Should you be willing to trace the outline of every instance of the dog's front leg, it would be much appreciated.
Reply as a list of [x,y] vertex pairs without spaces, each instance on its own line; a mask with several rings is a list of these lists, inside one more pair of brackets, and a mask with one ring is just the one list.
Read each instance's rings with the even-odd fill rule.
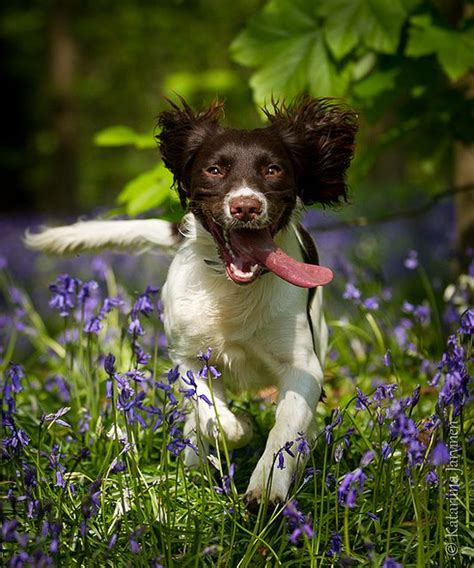
[[214,379],[199,378],[197,373],[194,373],[196,385],[196,391],[193,402],[193,407],[185,422],[184,435],[190,438],[191,442],[198,447],[199,457],[192,448],[185,448],[184,458],[185,464],[191,467],[197,466],[207,453],[209,444],[223,446],[224,440],[228,450],[244,446],[250,441],[253,431],[252,424],[249,416],[242,414],[235,415],[228,407],[225,390],[222,378]]
[[271,507],[286,500],[290,487],[295,475],[298,463],[304,463],[304,454],[299,456],[294,443],[291,451],[295,454],[294,458],[283,450],[284,464],[282,469],[276,458],[279,451],[283,449],[287,443],[296,440],[302,432],[309,441],[314,433],[314,418],[316,407],[320,397],[322,388],[322,371],[317,359],[312,367],[316,371],[312,374],[298,369],[291,369],[286,372],[282,383],[277,406],[275,424],[270,432],[264,452],[252,474],[246,494],[245,499],[250,510],[257,510],[265,494]]

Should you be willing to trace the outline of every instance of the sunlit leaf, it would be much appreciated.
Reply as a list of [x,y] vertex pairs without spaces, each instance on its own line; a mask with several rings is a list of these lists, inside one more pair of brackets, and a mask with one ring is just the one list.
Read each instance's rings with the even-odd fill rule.
[[94,143],[99,146],[109,147],[124,146],[134,146],[139,149],[156,148],[156,143],[152,134],[142,134],[138,133],[131,128],[123,125],[119,125],[117,126],[109,127],[98,132],[94,138]]
[[430,15],[419,15],[410,19],[411,27],[409,33],[409,39],[406,51],[406,55],[414,57],[429,55],[435,53],[443,69],[451,80],[456,81],[474,66],[474,27],[464,31],[441,27],[433,24]]
[[248,26],[236,39],[230,48],[235,60],[244,65],[258,68],[250,81],[257,101],[263,102],[273,95],[290,97],[307,90],[314,96],[339,96],[344,94],[350,80],[349,67],[342,68],[333,60],[326,46],[320,20],[315,13],[314,2],[310,0],[272,0],[256,16],[249,21]]
[[211,93],[221,93],[233,89],[238,85],[239,77],[237,73],[231,70],[218,68],[196,73],[188,71],[182,71],[170,74],[166,78],[164,84],[164,91],[169,93],[173,92],[178,93],[185,98],[189,98],[198,92],[207,91]]
[[353,89],[355,95],[361,98],[368,99],[376,97],[376,96],[391,89],[395,86],[397,77],[399,72],[400,71],[396,68],[384,71],[378,71],[371,74],[363,80],[356,84]]
[[134,216],[154,208],[160,207],[169,201],[177,201],[176,192],[170,189],[172,184],[172,176],[162,163],[154,168],[141,174],[126,184],[116,201],[125,206],[127,214]]
[[339,60],[352,51],[357,45],[362,44],[378,52],[387,53],[395,53],[398,46],[401,28],[408,14],[407,6],[403,0],[325,0],[317,5],[317,13],[325,18],[324,25],[325,36],[332,53]]

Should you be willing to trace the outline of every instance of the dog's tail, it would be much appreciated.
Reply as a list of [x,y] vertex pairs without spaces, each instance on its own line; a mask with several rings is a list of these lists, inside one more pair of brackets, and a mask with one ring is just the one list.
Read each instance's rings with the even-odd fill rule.
[[64,255],[88,252],[94,253],[106,249],[119,251],[142,252],[156,248],[172,253],[177,247],[180,240],[180,235],[175,225],[167,221],[156,219],[149,219],[145,220],[107,220],[81,221],[71,225],[52,228],[44,228],[38,233],[26,232],[24,240],[25,244],[28,248],[56,255]]

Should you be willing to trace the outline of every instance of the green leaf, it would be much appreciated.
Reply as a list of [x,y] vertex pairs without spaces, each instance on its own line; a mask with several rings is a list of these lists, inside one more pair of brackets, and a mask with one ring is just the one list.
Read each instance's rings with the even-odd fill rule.
[[399,71],[399,69],[395,68],[390,70],[374,72],[354,86],[353,91],[356,96],[362,99],[372,99],[384,92],[391,90],[396,86],[396,82]]
[[378,52],[391,54],[396,52],[399,42],[401,28],[408,15],[409,8],[403,0],[325,0],[317,9],[318,14],[325,17],[324,27],[325,37],[333,55],[339,60],[349,54],[357,45],[362,44]]
[[199,73],[195,73],[187,71],[182,71],[170,74],[166,77],[163,88],[165,92],[174,92],[178,93],[185,98],[189,98],[197,93],[205,91],[213,93],[220,93],[234,89],[239,84],[239,78],[236,72],[226,69],[212,69]]
[[451,80],[456,81],[474,66],[474,27],[463,31],[438,26],[433,24],[430,15],[418,15],[410,19],[411,27],[409,33],[409,38],[406,50],[406,55],[412,57],[418,57],[432,54],[436,55],[441,66]]
[[152,134],[141,134],[126,126],[118,125],[101,130],[94,136],[94,143],[99,146],[110,147],[125,146],[132,145],[139,149],[156,148],[156,143]]
[[236,39],[231,46],[231,52],[234,59],[241,64],[258,68],[250,81],[256,100],[261,103],[271,96],[281,96],[290,97],[307,90],[315,96],[341,96],[346,91],[350,78],[349,69],[338,66],[333,60],[326,46],[320,20],[315,13],[313,0],[272,0],[254,17],[249,22],[247,28]]
[[154,208],[160,207],[170,202],[179,200],[176,194],[171,188],[172,182],[172,175],[161,163],[152,169],[145,172],[128,182],[117,198],[118,203],[125,205],[127,215],[134,216]]

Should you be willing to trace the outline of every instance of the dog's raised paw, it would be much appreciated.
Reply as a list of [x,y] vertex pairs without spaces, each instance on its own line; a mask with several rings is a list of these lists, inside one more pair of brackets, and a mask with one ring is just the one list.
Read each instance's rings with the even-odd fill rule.
[[244,497],[244,502],[248,511],[253,514],[258,514],[261,507],[264,506],[264,514],[267,516],[271,515],[276,509],[282,505],[282,500],[278,497],[267,499],[262,494],[260,491],[248,491]]

